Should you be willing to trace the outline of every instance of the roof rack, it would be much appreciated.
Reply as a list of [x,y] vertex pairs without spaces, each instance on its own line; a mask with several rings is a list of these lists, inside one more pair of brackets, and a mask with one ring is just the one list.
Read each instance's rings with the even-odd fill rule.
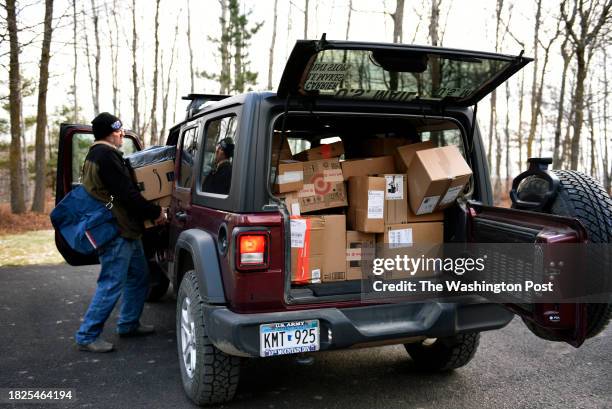
[[192,93],[182,97],[182,100],[187,100],[191,101],[188,105],[186,109],[187,112],[186,117],[187,120],[191,118],[196,114],[210,102],[216,102],[230,97],[230,95],[212,94],[198,94]]

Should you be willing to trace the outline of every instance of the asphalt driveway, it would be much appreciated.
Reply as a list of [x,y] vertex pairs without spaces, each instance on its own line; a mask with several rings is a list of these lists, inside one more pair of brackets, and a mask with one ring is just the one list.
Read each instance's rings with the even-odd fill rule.
[[[531,335],[517,318],[507,328],[483,334],[476,358],[466,367],[449,374],[421,374],[415,370],[403,348],[396,346],[347,351],[319,353],[311,366],[299,365],[290,357],[245,362],[236,400],[224,407],[233,408],[422,408],[561,408],[612,408],[612,327],[578,349],[564,344],[546,342]],[[49,404],[45,407],[135,408],[192,407],[182,390],[177,358],[174,322],[174,298],[169,294],[159,303],[147,304],[142,321],[156,325],[158,332],[154,336],[137,339],[119,339],[113,332],[116,315],[108,322],[104,337],[117,345],[118,351],[108,354],[91,354],[77,351],[73,345],[73,335],[94,291],[98,267],[75,268],[64,265],[0,268],[0,388],[74,388],[76,401]],[[22,407],[31,408],[39,406],[30,404]]]

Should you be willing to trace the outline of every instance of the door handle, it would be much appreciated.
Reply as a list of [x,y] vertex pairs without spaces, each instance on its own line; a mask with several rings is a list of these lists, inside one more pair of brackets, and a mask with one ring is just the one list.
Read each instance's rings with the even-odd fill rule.
[[183,222],[187,220],[187,216],[186,212],[182,211],[179,211],[175,213],[175,218],[179,221]]

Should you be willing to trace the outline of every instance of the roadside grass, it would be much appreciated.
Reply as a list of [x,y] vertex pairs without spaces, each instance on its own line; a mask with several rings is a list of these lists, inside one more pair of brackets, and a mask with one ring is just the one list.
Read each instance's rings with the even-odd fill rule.
[[56,264],[64,262],[63,258],[56,249],[53,230],[39,230],[18,234],[4,235],[0,236],[0,267],[5,266],[20,266],[40,264]]

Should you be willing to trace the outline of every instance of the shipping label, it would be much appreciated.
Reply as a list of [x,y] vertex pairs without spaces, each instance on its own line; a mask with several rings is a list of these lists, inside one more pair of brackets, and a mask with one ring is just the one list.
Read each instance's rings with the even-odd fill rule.
[[384,191],[380,190],[368,190],[368,211],[367,215],[368,219],[384,219]]
[[281,184],[286,184],[290,183],[299,182],[303,180],[303,171],[290,171],[279,175],[278,178],[278,183]]
[[386,181],[386,188],[385,190],[386,200],[403,200],[404,198],[403,186],[404,176],[402,175],[385,175]]
[[391,230],[388,233],[388,237],[389,247],[391,248],[412,247],[413,241],[412,228],[403,229]]
[[291,248],[303,248],[305,239],[306,229],[306,220],[296,219],[290,219],[291,239]]
[[428,214],[433,212],[440,198],[439,194],[438,196],[433,196],[425,197],[416,213],[416,215]]
[[302,189],[298,192],[298,197],[306,197],[315,196],[315,188],[314,184],[304,184]]
[[446,205],[454,201],[462,190],[463,190],[463,186],[461,185],[459,186],[453,187],[448,189],[448,190],[442,199],[440,203],[441,206]]
[[323,172],[323,180],[326,182],[343,182],[343,176],[342,171],[339,167],[335,169],[325,169]]

